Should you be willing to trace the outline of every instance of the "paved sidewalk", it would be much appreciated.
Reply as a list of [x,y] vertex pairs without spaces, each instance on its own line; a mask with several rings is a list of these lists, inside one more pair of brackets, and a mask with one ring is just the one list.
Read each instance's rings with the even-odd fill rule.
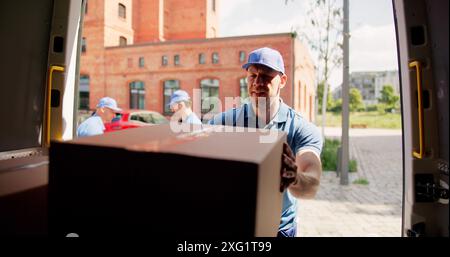
[[[399,129],[382,129],[372,128],[368,128],[366,129],[350,129],[349,132],[349,136],[352,137],[364,137],[383,136],[401,136],[403,132]],[[328,137],[341,137],[341,128],[339,127],[325,127],[325,135]],[[319,127],[320,133],[321,131],[321,127]]]
[[[358,161],[358,172],[350,173],[350,184],[346,186],[341,186],[335,172],[324,172],[322,178],[319,191],[314,200],[299,200],[299,228],[298,236],[302,237],[309,236],[364,236],[381,236],[394,237],[401,236],[402,192],[402,150],[401,131],[390,130],[391,134],[384,130],[375,131],[367,129],[363,131],[350,131],[350,156]],[[352,184],[351,182],[358,178],[368,179],[369,185]],[[325,130],[326,136],[340,136],[340,131],[332,130]]]

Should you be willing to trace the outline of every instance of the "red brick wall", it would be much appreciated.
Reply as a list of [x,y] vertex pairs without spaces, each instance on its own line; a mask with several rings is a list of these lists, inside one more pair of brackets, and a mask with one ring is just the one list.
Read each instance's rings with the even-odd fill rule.
[[[279,50],[283,56],[288,80],[286,87],[281,90],[281,96],[285,103],[299,111],[306,119],[312,119],[314,115],[314,103],[310,100],[315,98],[315,75],[314,67],[307,49],[289,33],[266,35],[225,38],[185,40],[168,40],[164,42],[144,43],[122,47],[104,47],[105,29],[103,0],[90,0],[84,27],[83,34],[87,39],[87,52],[81,56],[80,74],[90,76],[90,105],[93,110],[99,98],[106,96],[115,97],[121,107],[126,108],[130,107],[129,83],[138,80],[145,82],[146,92],[145,108],[163,113],[163,80],[176,79],[180,81],[180,87],[192,94],[194,88],[200,88],[200,80],[207,78],[214,78],[220,80],[219,97],[224,105],[224,98],[231,96],[238,97],[240,92],[239,79],[245,77],[246,73],[241,67],[244,62],[239,62],[239,51],[246,51],[246,57],[254,49],[266,46]],[[166,0],[164,8],[170,15],[165,17],[166,39],[173,37],[178,38],[205,37],[204,15],[207,1],[202,0],[188,1]],[[156,5],[161,0],[134,0],[133,23],[137,20],[141,23],[133,25],[136,40],[148,41],[155,37],[156,26],[142,26],[155,19],[150,17],[140,20],[135,16],[144,15],[145,9]],[[219,56],[219,63],[212,64],[212,52],[217,52]],[[204,53],[206,57],[206,64],[199,64],[199,53]],[[168,56],[169,62],[168,66],[162,66],[161,59],[163,55]],[[176,54],[180,55],[180,65],[175,67],[173,59]],[[139,57],[145,57],[145,67],[139,67]],[[172,21],[173,17],[183,17],[176,20],[175,26],[168,26]],[[187,22],[189,17],[198,17]],[[184,26],[177,27],[177,23]]]
[[[131,0],[106,0],[104,6],[105,10],[104,21],[105,25],[104,32],[104,46],[119,46],[119,37],[125,37],[127,40],[127,44],[133,44],[134,36],[134,32],[132,26],[133,17],[132,2]],[[119,4],[125,5],[126,11],[126,18],[119,17]]]
[[295,79],[294,94],[294,103],[295,109],[303,115],[303,117],[309,120],[313,120],[315,115],[314,111],[315,101],[314,103],[316,87],[315,76],[315,67],[311,57],[307,48],[297,39],[293,40],[294,48],[294,60],[296,69],[294,75]]
[[165,0],[164,5],[164,23],[165,31],[164,36],[166,40],[187,39],[202,38],[206,38],[206,19],[207,15],[206,2],[205,0],[191,0],[187,1],[175,0]]
[[[200,87],[200,81],[205,78],[215,78],[220,80],[219,96],[223,103],[226,96],[239,96],[239,79],[245,77],[245,72],[240,66],[244,63],[239,63],[239,51],[245,51],[247,54],[258,47],[268,46],[279,50],[283,56],[288,76],[288,84],[281,92],[282,98],[288,105],[292,105],[292,73],[292,39],[289,34],[280,34],[280,35],[227,38],[209,40],[168,42],[125,47],[107,48],[105,60],[106,93],[111,96],[116,98],[121,106],[129,108],[129,92],[128,83],[135,80],[144,81],[146,86],[146,108],[163,112],[163,102],[162,85],[164,80],[175,79],[180,80],[180,87],[192,94],[192,89]],[[213,52],[219,53],[219,64],[213,64],[211,58]],[[199,53],[204,53],[206,57],[206,64],[198,64]],[[166,66],[161,66],[161,59],[163,55],[167,55],[170,63]],[[180,66],[175,66],[173,60],[175,54],[180,55]],[[141,68],[138,65],[139,57],[145,57],[145,67]],[[96,87],[96,82],[92,81],[92,87]],[[132,67],[128,67],[130,58]]]
[[159,41],[163,39],[162,34],[163,32],[159,30],[164,26],[163,22],[160,22],[159,12],[160,8],[160,5],[164,5],[162,0],[133,0],[133,23],[134,35],[135,43],[152,42]]
[[106,87],[104,76],[104,54],[105,50],[104,45],[104,4],[103,0],[88,0],[88,11],[84,18],[84,23],[82,35],[86,38],[86,53],[81,53],[80,68],[80,75],[88,75],[90,79],[90,96],[89,103],[91,109],[94,109],[98,100],[105,95],[105,85]]

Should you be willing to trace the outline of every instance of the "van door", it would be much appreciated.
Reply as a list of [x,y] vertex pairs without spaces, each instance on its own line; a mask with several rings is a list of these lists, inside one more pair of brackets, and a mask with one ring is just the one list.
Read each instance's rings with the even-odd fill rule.
[[409,237],[428,236],[449,236],[448,177],[449,143],[448,88],[448,45],[449,15],[448,0],[393,0],[394,12],[396,25],[401,88],[403,135],[403,167],[404,171],[403,216],[402,234]]
[[17,0],[13,1],[3,1],[0,10],[0,33],[2,37],[0,51],[0,76],[2,80],[0,88],[0,116],[2,120],[0,128],[0,235],[47,235],[47,204],[48,160],[47,151],[51,140],[62,140],[71,139],[74,135],[77,105],[77,91],[80,32],[83,14],[82,10],[85,0]]

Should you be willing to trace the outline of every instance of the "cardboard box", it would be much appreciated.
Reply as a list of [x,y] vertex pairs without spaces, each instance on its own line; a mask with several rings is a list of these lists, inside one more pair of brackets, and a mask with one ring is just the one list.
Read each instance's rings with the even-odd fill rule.
[[50,235],[63,236],[69,233],[76,233],[80,236],[127,236],[140,235],[177,237],[194,236],[245,236],[276,236],[281,216],[282,202],[282,195],[279,191],[282,146],[287,134],[280,132],[272,135],[273,143],[260,143],[261,139],[269,134],[266,129],[255,132],[227,132],[231,127],[198,125],[192,132],[173,133],[169,124],[118,131],[98,136],[82,138],[64,142],[52,142],[50,150],[49,189]]

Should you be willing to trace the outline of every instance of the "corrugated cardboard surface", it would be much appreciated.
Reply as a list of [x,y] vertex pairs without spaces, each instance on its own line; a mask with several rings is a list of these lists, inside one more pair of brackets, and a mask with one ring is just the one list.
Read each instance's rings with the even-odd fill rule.
[[78,139],[62,143],[53,143],[50,149],[50,175],[49,179],[50,209],[50,232],[54,235],[62,236],[68,233],[90,236],[161,235],[172,237],[192,236],[276,236],[281,213],[282,194],[278,192],[282,145],[285,138],[284,132],[276,135],[275,142],[270,144],[260,144],[260,137],[268,132],[225,133],[225,127],[206,126],[187,133],[173,133],[168,124],[109,133],[99,136]]
[[47,193],[48,171],[48,156],[33,156],[31,157],[25,157],[16,159],[4,160],[0,162],[0,236],[43,236],[47,235]]

